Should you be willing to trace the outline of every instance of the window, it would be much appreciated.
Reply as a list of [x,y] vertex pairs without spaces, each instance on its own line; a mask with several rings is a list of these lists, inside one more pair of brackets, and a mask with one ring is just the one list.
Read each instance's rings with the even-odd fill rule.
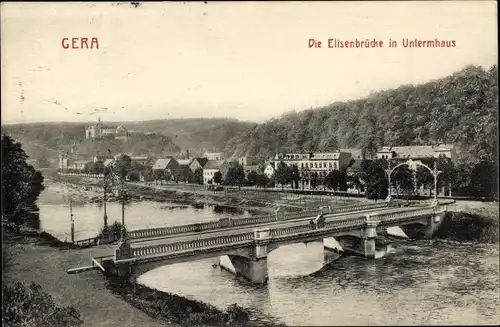
[[333,163],[329,162],[329,168],[332,168],[332,164]]
[[337,169],[337,163],[334,163],[334,169]]

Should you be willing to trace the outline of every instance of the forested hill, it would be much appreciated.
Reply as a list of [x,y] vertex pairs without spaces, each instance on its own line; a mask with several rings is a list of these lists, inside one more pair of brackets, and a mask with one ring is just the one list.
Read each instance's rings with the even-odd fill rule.
[[228,140],[233,138],[251,129],[257,125],[256,123],[244,122],[235,119],[221,118],[193,118],[191,119],[174,119],[156,120],[137,122],[127,122],[125,126],[137,132],[153,132],[162,134],[171,138],[175,144],[179,145],[182,150],[188,149],[192,152],[215,151],[222,151]]
[[116,140],[109,140],[97,141],[85,140],[85,128],[96,122],[79,123],[65,122],[33,123],[2,125],[2,132],[10,135],[16,140],[22,142],[23,146],[28,145],[26,151],[30,158],[43,162],[49,161],[52,167],[57,163],[57,153],[61,150],[68,150],[76,141],[78,152],[83,156],[93,156],[97,152],[104,154],[109,148],[113,153],[124,152],[131,152],[138,155],[147,153],[159,156],[183,152],[188,149],[192,153],[201,152],[205,150],[222,150],[228,140],[256,125],[255,123],[241,122],[233,119],[219,118],[199,118],[195,119],[172,119],[135,122],[103,122],[114,126],[122,125],[131,131],[137,132],[126,143]]
[[398,88],[374,93],[363,99],[336,103],[320,108],[286,114],[279,118],[258,125],[228,142],[225,151],[229,155],[263,158],[271,156],[280,151],[325,151],[353,147],[362,148],[368,153],[383,145],[422,145],[440,140],[458,145],[462,163],[473,164],[481,160],[498,160],[497,144],[498,82],[498,71],[496,65],[486,71],[481,67],[469,66],[450,76],[418,85],[405,85]]

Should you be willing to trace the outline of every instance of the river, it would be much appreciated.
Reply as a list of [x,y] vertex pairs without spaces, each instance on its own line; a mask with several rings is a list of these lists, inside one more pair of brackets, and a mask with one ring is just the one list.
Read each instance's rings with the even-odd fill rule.
[[[269,282],[264,286],[256,286],[219,268],[213,268],[212,264],[218,262],[218,258],[202,260],[160,267],[141,276],[138,281],[147,286],[213,304],[222,309],[233,303],[249,308],[255,321],[260,322],[271,319],[291,325],[356,325],[499,324],[499,244],[481,244],[470,242],[449,242],[442,240],[401,241],[393,245],[387,255],[377,260],[368,260],[357,257],[344,257],[324,267],[323,243],[296,244],[283,247],[271,252],[268,258]],[[212,206],[197,208],[171,203],[157,203],[145,201],[127,203],[125,219],[128,229],[176,225],[218,219],[222,217],[243,217],[251,215],[243,211],[214,210]],[[56,184],[50,184],[39,198],[40,228],[62,239],[68,237],[69,225],[68,190]],[[102,226],[102,205],[74,201],[73,210],[77,240],[95,236]],[[115,202],[107,205],[110,223],[121,218],[121,206]]]

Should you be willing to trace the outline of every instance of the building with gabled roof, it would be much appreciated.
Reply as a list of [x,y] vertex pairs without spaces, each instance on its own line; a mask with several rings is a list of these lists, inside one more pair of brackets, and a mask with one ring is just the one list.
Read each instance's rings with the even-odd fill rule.
[[377,152],[377,159],[409,159],[416,160],[420,159],[437,158],[449,158],[454,165],[457,161],[457,153],[454,145],[442,143],[438,145],[400,146],[385,146]]
[[229,164],[224,160],[208,160],[204,166],[203,169],[203,184],[209,184],[213,183],[213,179],[214,175],[217,171],[221,172],[222,176],[223,181],[224,180],[227,174],[227,172],[229,168]]
[[163,169],[161,170],[168,169],[174,169],[178,168],[179,165],[176,159],[172,157],[168,158],[163,158],[157,159],[153,165],[152,169],[155,170],[156,170]]

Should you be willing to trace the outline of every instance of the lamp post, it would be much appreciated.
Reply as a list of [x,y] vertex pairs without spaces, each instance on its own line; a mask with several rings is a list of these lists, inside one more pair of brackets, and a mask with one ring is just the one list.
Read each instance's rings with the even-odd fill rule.
[[439,171],[437,168],[437,163],[438,162],[434,161],[434,165],[433,170],[431,170],[432,175],[433,173],[434,181],[434,202],[437,202],[437,181],[438,175],[442,173],[442,171]]
[[122,214],[122,219],[121,236],[121,240],[124,241],[126,240],[125,219],[125,194],[124,183],[125,179],[124,176],[121,176],[121,194]]
[[392,169],[391,168],[391,162],[389,158],[388,160],[388,168],[384,170],[388,177],[388,196],[386,200],[390,201],[392,197],[391,196],[391,175],[393,171],[396,167]]

